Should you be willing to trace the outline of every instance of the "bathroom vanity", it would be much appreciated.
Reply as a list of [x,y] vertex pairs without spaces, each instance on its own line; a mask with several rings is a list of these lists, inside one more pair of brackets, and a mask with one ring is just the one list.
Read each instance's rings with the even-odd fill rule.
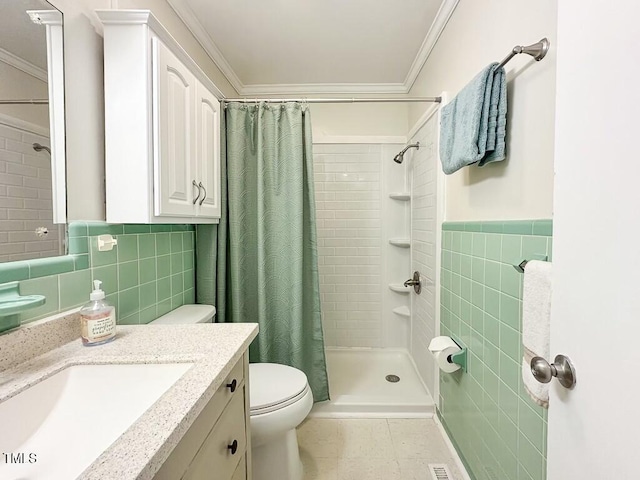
[[[241,480],[251,478],[248,375],[248,346],[257,333],[256,324],[221,324],[118,326],[118,334],[114,342],[94,347],[83,347],[79,339],[78,319],[76,313],[55,320],[36,322],[0,337],[0,419],[18,433],[12,437],[3,435],[0,445],[1,452],[34,454],[37,459],[34,463],[0,464],[0,478],[101,479],[190,479]],[[140,392],[153,395],[145,406],[135,405]],[[89,404],[87,418],[80,418],[84,405]],[[77,371],[84,369],[85,378],[79,382]],[[55,415],[64,420],[56,425]],[[133,374],[130,382],[124,378]]]

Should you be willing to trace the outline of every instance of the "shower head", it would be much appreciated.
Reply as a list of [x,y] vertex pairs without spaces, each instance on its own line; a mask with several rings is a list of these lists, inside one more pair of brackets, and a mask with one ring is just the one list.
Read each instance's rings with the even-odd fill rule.
[[51,156],[51,151],[49,147],[41,145],[42,144],[37,143],[33,143],[32,145],[33,149],[37,152],[44,150],[47,151]]
[[417,142],[416,143],[408,145],[395,156],[393,160],[397,163],[400,164],[402,163],[404,158],[403,158],[405,153],[408,149],[413,148],[419,149],[421,143]]

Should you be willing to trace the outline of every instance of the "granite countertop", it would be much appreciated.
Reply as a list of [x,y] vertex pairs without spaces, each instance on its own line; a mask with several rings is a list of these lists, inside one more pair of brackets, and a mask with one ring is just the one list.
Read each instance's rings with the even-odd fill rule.
[[118,326],[116,339],[105,345],[85,347],[76,339],[0,372],[0,402],[17,394],[21,391],[71,365],[134,363],[194,363],[192,367],[77,478],[85,480],[147,480],[153,477],[216,391],[257,334],[257,324],[238,323],[232,324],[160,325]]

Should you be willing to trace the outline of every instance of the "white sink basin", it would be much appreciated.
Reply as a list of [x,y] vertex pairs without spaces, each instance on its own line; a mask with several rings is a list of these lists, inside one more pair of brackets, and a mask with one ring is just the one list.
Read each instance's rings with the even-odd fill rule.
[[[189,363],[174,364],[127,364],[71,366],[48,378],[0,404],[0,478],[16,480],[70,480],[76,478],[193,365]],[[12,460],[5,453],[14,454],[14,460],[20,460],[19,454],[24,454],[23,463],[5,463]],[[30,454],[34,454],[37,461],[29,464]]]

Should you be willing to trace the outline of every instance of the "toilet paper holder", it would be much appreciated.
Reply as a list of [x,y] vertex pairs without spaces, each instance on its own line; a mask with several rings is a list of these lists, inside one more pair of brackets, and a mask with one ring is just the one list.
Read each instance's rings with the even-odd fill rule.
[[467,348],[461,346],[459,341],[453,337],[454,342],[461,348],[461,351],[453,354],[449,355],[447,359],[450,363],[459,365],[466,374],[467,370]]

